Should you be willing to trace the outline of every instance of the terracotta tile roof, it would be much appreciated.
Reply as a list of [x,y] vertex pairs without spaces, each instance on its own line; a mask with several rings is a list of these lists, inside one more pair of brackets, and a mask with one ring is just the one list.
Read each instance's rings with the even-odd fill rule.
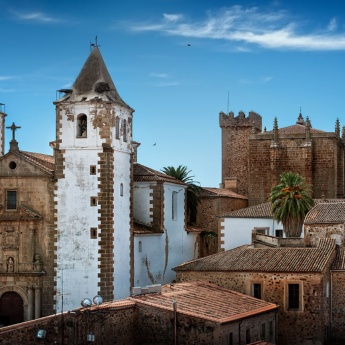
[[206,187],[202,187],[201,191],[200,192],[200,197],[211,197],[209,198],[216,197],[225,197],[243,199],[247,199],[247,197],[238,194],[228,189],[222,188],[216,188]]
[[193,226],[189,224],[187,224],[186,230],[189,234],[189,232],[198,233],[199,233],[206,229],[204,229]]
[[253,248],[248,245],[237,247],[237,248],[187,262],[174,268],[175,271],[236,271],[259,272],[322,272],[326,266],[331,256],[335,249],[335,240],[327,238],[321,238],[317,247],[299,248],[294,247],[274,248]]
[[329,202],[323,203],[322,201],[311,209],[308,213],[306,217],[304,222],[305,224],[324,223],[345,223],[345,199],[340,199],[335,202]]
[[173,311],[173,301],[176,300],[177,312],[183,314],[212,321],[219,323],[226,323],[241,319],[250,316],[259,314],[264,312],[276,310],[278,306],[274,304],[223,288],[217,286],[206,282],[189,282],[185,283],[171,284],[163,286],[161,292],[136,296],[129,298],[134,301],[139,305],[143,304],[166,310]]
[[345,270],[345,248],[337,246],[337,250],[336,257],[332,265],[332,270]]
[[22,151],[18,151],[19,155],[23,157],[27,160],[36,165],[42,169],[53,174],[55,166],[55,161],[53,156],[37,153]]
[[180,181],[175,178],[170,176],[163,173],[147,167],[138,163],[134,163],[133,166],[134,174],[133,172],[135,182],[159,181],[168,182],[176,184],[185,185],[186,187],[186,184]]
[[241,209],[236,210],[229,213],[228,214],[219,216],[221,218],[272,218],[271,205],[270,201],[262,204],[256,205]]
[[[241,209],[236,210],[224,215],[220,215],[219,218],[272,218],[273,216],[271,210],[271,204],[272,203],[269,202],[257,205],[256,205]],[[345,202],[345,199],[314,199],[315,205],[317,205],[321,203],[334,203]]]

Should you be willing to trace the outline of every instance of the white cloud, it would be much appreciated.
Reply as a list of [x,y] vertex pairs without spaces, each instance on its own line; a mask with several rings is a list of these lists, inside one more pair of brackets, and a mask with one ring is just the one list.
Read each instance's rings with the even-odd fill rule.
[[274,78],[270,76],[263,76],[255,79],[249,79],[243,78],[239,79],[239,82],[242,84],[265,84],[269,82]]
[[183,18],[183,16],[179,14],[168,14],[164,13],[163,16],[166,21],[171,22],[175,22]]
[[150,73],[149,76],[155,78],[169,78],[170,76],[168,74],[162,73]]
[[345,50],[345,32],[336,34],[333,32],[338,26],[336,19],[332,18],[327,26],[322,32],[318,29],[312,30],[308,32],[304,32],[299,22],[293,20],[291,16],[285,11],[280,10],[276,11],[264,12],[260,11],[257,7],[247,8],[240,6],[234,6],[232,7],[223,9],[216,12],[208,12],[206,19],[199,21],[193,21],[185,20],[181,14],[164,14],[162,19],[159,23],[141,24],[132,26],[131,30],[138,31],[157,31],[169,35],[194,38],[221,40],[249,45],[248,44],[257,46],[268,49],[314,50]]
[[12,10],[9,11],[17,18],[17,19],[29,22],[34,22],[49,23],[60,22],[60,20],[56,18],[51,17],[41,12],[25,12],[27,13],[21,12],[22,13]]
[[8,80],[13,79],[16,77],[10,76],[0,76],[0,81]]

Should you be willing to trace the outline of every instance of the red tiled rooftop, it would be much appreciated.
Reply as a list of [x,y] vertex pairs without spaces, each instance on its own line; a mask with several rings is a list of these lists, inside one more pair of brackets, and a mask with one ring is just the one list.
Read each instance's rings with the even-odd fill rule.
[[19,151],[19,154],[32,163],[38,166],[44,170],[48,172],[53,172],[55,167],[55,161],[53,156],[43,154],[24,151]]
[[298,247],[260,248],[253,248],[248,245],[241,246],[234,249],[222,252],[199,259],[193,260],[182,264],[174,268],[175,271],[236,271],[259,272],[322,272],[325,268],[335,249],[335,240],[327,238],[321,238],[317,247],[309,247],[302,248]]
[[205,282],[185,282],[187,283],[170,284],[163,286],[161,292],[136,296],[130,298],[138,304],[143,304],[166,310],[173,311],[173,301],[176,300],[177,312],[183,314],[208,320],[220,323],[226,323],[241,319],[250,316],[277,309],[277,305],[249,296]]
[[322,202],[322,201],[311,209],[306,216],[304,223],[306,224],[325,223],[345,223],[345,199],[340,199],[335,202]]
[[[219,216],[221,218],[272,218],[273,216],[271,210],[271,204],[272,203],[268,202],[264,203],[237,210],[230,212],[227,214]],[[314,199],[315,205],[317,205],[321,203],[328,203],[332,204],[337,203],[344,203],[345,199]]]
[[133,165],[134,173],[133,172],[135,182],[159,181],[168,182],[172,182],[170,183],[185,185],[184,183],[180,181],[175,178],[170,176],[163,173],[147,167],[138,163],[134,163]]
[[337,246],[337,250],[336,257],[332,265],[332,270],[345,270],[345,248]]

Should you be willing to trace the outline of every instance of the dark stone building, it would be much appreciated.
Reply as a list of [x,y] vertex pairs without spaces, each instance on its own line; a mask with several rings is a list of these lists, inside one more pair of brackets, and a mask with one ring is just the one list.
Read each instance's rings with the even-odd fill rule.
[[248,118],[242,111],[236,118],[231,111],[228,115],[220,112],[220,126],[222,130],[222,184],[226,187],[231,188],[240,194],[247,196],[249,206],[266,202],[273,186],[279,183],[281,173],[289,171],[301,174],[308,184],[312,185],[314,198],[344,198],[344,130],[341,138],[339,120],[336,121],[335,132],[327,132],[313,128],[307,116],[305,121],[301,113],[294,125],[278,129],[278,120],[275,118],[273,130],[262,132],[262,119],[260,115],[250,111]]

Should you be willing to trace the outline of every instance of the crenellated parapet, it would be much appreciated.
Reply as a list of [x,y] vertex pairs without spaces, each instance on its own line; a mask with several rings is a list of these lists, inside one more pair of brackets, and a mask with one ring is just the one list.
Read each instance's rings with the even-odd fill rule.
[[247,117],[243,111],[240,111],[236,117],[234,116],[234,112],[229,112],[228,115],[223,112],[219,112],[219,124],[221,128],[226,127],[254,127],[261,132],[262,130],[262,117],[258,114],[252,111],[250,111]]

